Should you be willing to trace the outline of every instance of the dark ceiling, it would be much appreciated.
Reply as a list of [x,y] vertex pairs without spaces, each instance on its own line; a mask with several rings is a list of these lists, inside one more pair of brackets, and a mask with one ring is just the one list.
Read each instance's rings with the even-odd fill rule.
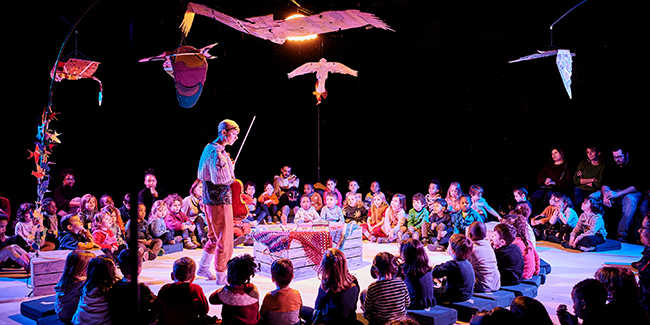
[[[372,180],[378,180],[391,192],[413,193],[426,190],[430,178],[443,179],[443,188],[457,179],[464,188],[477,182],[485,187],[487,199],[504,202],[511,185],[533,185],[535,175],[548,158],[551,145],[564,146],[572,163],[583,159],[586,144],[595,143],[604,147],[616,141],[627,141],[638,157],[645,154],[648,77],[648,24],[646,13],[629,3],[591,0],[585,2],[554,25],[553,46],[576,53],[573,64],[573,99],[568,99],[553,58],[508,64],[509,60],[551,48],[550,26],[579,1],[300,1],[271,1],[195,1],[239,19],[270,14],[279,20],[300,10],[313,13],[329,10],[357,9],[375,14],[396,31],[360,28],[321,35],[317,41],[279,45],[240,32],[198,14],[185,43],[199,48],[219,41],[213,50],[204,91],[196,106],[187,110],[178,106],[172,80],[161,68],[160,62],[137,63],[138,59],[175,49],[181,42],[179,27],[187,1],[101,1],[97,2],[82,19],[62,55],[79,57],[102,62],[96,75],[104,83],[104,104],[97,107],[97,84],[90,80],[54,83],[53,110],[61,113],[52,126],[61,134],[62,144],[53,149],[52,187],[59,185],[58,172],[69,166],[78,171],[78,185],[94,195],[108,193],[118,197],[134,188],[140,189],[143,170],[152,167],[159,173],[159,185],[169,192],[187,193],[203,146],[216,137],[216,124],[226,117],[237,120],[245,133],[253,116],[257,118],[241,154],[236,173],[243,181],[251,180],[261,184],[277,173],[282,165],[289,163],[304,181],[318,182],[318,120],[321,124],[321,179],[338,178],[342,192],[348,179],[357,178],[365,192]],[[31,24],[15,31],[28,50],[29,73],[19,72],[19,89],[20,107],[6,107],[2,138],[11,140],[2,154],[7,168],[0,189],[0,196],[10,197],[14,205],[35,199],[35,178],[29,174],[35,166],[26,158],[33,147],[38,119],[48,99],[50,80],[48,74],[70,28],[95,1],[50,1],[38,8],[16,8],[14,19],[29,19]],[[360,72],[358,77],[331,74],[327,84],[329,95],[318,108],[312,93],[316,77],[308,75],[287,79],[285,74],[304,63],[323,58],[344,64]],[[230,150],[234,157],[239,149],[239,143]]]

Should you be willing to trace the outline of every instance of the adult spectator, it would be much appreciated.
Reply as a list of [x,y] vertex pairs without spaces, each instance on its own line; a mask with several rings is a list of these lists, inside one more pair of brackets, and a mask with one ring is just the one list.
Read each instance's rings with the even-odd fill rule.
[[167,193],[163,190],[157,187],[157,178],[155,175],[154,170],[150,168],[145,172],[145,176],[144,181],[145,188],[141,190],[138,194],[138,202],[142,202],[146,206],[148,215],[154,202],[158,200],[162,200],[167,197]]
[[70,168],[65,168],[60,174],[60,178],[62,182],[62,185],[56,188],[53,193],[53,198],[57,205],[58,215],[62,217],[68,214],[75,214],[80,205],[80,198],[81,196],[75,187],[75,171]]
[[565,159],[565,155],[563,150],[556,147],[551,149],[551,160],[539,172],[537,176],[537,181],[538,189],[534,191],[530,197],[531,202],[535,211],[540,211],[547,206],[548,206],[551,193],[554,192],[559,192],[565,194],[570,194],[570,189],[572,186],[571,174],[568,168],[568,164]]
[[613,149],[613,157],[617,166],[612,166],[604,170],[603,175],[601,191],[591,194],[595,197],[602,198],[604,205],[608,207],[619,204],[622,208],[620,221],[618,225],[618,239],[624,242],[628,242],[628,237],[633,237],[633,234],[636,229],[635,214],[637,207],[641,202],[642,198],[642,193],[638,190],[641,188],[640,181],[640,171],[635,163],[630,162],[628,150],[619,145]]
[[587,154],[587,160],[583,160],[579,165],[573,177],[574,184],[577,186],[574,189],[574,203],[577,205],[584,201],[586,197],[600,190],[602,185],[602,174],[606,165],[603,161],[600,150],[596,147],[592,146],[587,148],[586,152]]
[[292,170],[291,166],[285,165],[281,170],[281,174],[274,177],[274,192],[279,199],[284,193],[285,193],[292,187],[299,188],[300,181],[295,174],[291,174]]

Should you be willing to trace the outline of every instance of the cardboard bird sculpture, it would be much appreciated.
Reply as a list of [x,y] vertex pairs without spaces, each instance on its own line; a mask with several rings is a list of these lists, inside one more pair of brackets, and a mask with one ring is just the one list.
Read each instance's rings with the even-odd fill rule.
[[317,105],[320,104],[322,99],[327,97],[327,92],[325,88],[325,83],[329,72],[336,73],[347,74],[357,77],[358,72],[340,63],[334,62],[328,62],[326,59],[322,58],[317,62],[308,62],[288,73],[288,77],[292,78],[299,75],[310,73],[316,73],[317,82],[316,83],[316,89],[314,93],[317,99]]

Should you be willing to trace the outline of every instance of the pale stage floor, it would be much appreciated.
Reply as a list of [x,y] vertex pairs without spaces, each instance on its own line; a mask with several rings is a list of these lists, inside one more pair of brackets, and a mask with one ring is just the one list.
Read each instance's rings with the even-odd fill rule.
[[[540,257],[552,265],[552,273],[548,275],[546,283],[540,287],[537,299],[545,305],[554,322],[558,324],[555,310],[559,304],[567,304],[572,311],[570,293],[573,285],[585,278],[593,277],[595,271],[605,263],[629,264],[641,257],[642,246],[622,243],[622,250],[584,253],[566,250],[559,245],[546,242],[538,242],[537,249]],[[31,298],[27,298],[29,291],[29,279],[22,270],[0,270],[0,324],[36,324],[33,320],[20,315],[20,303]],[[155,294],[163,284],[171,281],[170,276],[174,260],[184,256],[188,256],[199,262],[201,250],[197,250],[188,250],[159,257],[154,261],[144,263],[140,281],[146,282]],[[369,272],[372,259],[378,252],[385,251],[398,255],[398,246],[394,244],[379,244],[363,242],[363,262],[362,267],[351,271],[357,278],[362,289],[367,287],[373,280]],[[304,305],[313,306],[319,283],[317,278],[293,281],[290,286],[300,291]],[[251,280],[257,287],[262,298],[268,291],[276,288],[269,277],[257,275]],[[200,277],[194,281],[203,287],[207,297],[218,288],[214,282]],[[439,264],[449,259],[449,255],[443,252],[431,252],[427,250],[431,265]],[[253,253],[252,247],[238,246],[233,254]],[[221,306],[211,305],[209,314],[220,316]]]

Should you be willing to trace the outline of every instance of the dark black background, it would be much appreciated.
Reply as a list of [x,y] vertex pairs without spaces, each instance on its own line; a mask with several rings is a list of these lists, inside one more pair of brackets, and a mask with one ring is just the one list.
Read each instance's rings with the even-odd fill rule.
[[[228,150],[235,157],[253,116],[257,116],[237,164],[236,175],[244,182],[251,180],[260,186],[288,163],[303,182],[318,182],[317,141],[318,112],[314,95],[314,74],[288,79],[286,74],[301,64],[325,58],[359,71],[358,77],[330,74],[327,84],[329,95],[320,106],[321,130],[321,182],[331,177],[339,179],[338,189],[345,194],[348,179],[358,179],[363,193],[375,179],[389,192],[410,194],[426,192],[430,178],[440,178],[445,192],[450,181],[459,181],[465,191],[472,184],[482,184],[487,201],[496,208],[508,202],[512,185],[533,186],[537,172],[549,159],[551,146],[562,146],[573,166],[585,157],[585,147],[594,143],[603,147],[607,158],[612,158],[607,146],[622,140],[632,149],[632,160],[646,158],[648,94],[648,27],[646,14],[632,3],[590,0],[582,4],[554,26],[553,45],[576,53],[573,63],[573,99],[568,99],[553,57],[511,64],[506,62],[551,46],[550,25],[579,1],[296,1],[310,12],[355,9],[376,14],[396,31],[360,28],[321,35],[317,41],[279,45],[239,32],[216,21],[197,15],[186,43],[197,48],[219,41],[210,53],[219,57],[210,61],[205,88],[195,107],[186,110],[178,105],[172,80],[161,68],[161,62],[140,63],[136,60],[175,49],[181,41],[179,27],[187,1],[99,1],[84,17],[64,49],[63,57],[78,49],[78,57],[101,62],[96,75],[104,84],[104,103],[97,106],[97,85],[93,80],[65,81],[53,85],[53,111],[61,113],[51,126],[60,133],[61,144],[53,149],[51,191],[60,184],[58,173],[69,166],[77,171],[77,187],[93,195],[112,194],[118,203],[125,192],[142,189],[143,173],[148,167],[156,170],[160,188],[186,196],[194,177],[203,146],[217,137],[216,125],[225,118],[235,119],[243,129],[238,142]],[[5,65],[10,86],[4,88],[1,196],[10,198],[14,212],[20,203],[36,200],[36,178],[29,174],[35,167],[26,150],[33,150],[39,118],[48,101],[50,85],[49,72],[72,25],[95,1],[53,1],[6,10],[12,24],[6,34]],[[196,1],[239,19],[270,14],[279,20],[297,11],[291,1]]]

